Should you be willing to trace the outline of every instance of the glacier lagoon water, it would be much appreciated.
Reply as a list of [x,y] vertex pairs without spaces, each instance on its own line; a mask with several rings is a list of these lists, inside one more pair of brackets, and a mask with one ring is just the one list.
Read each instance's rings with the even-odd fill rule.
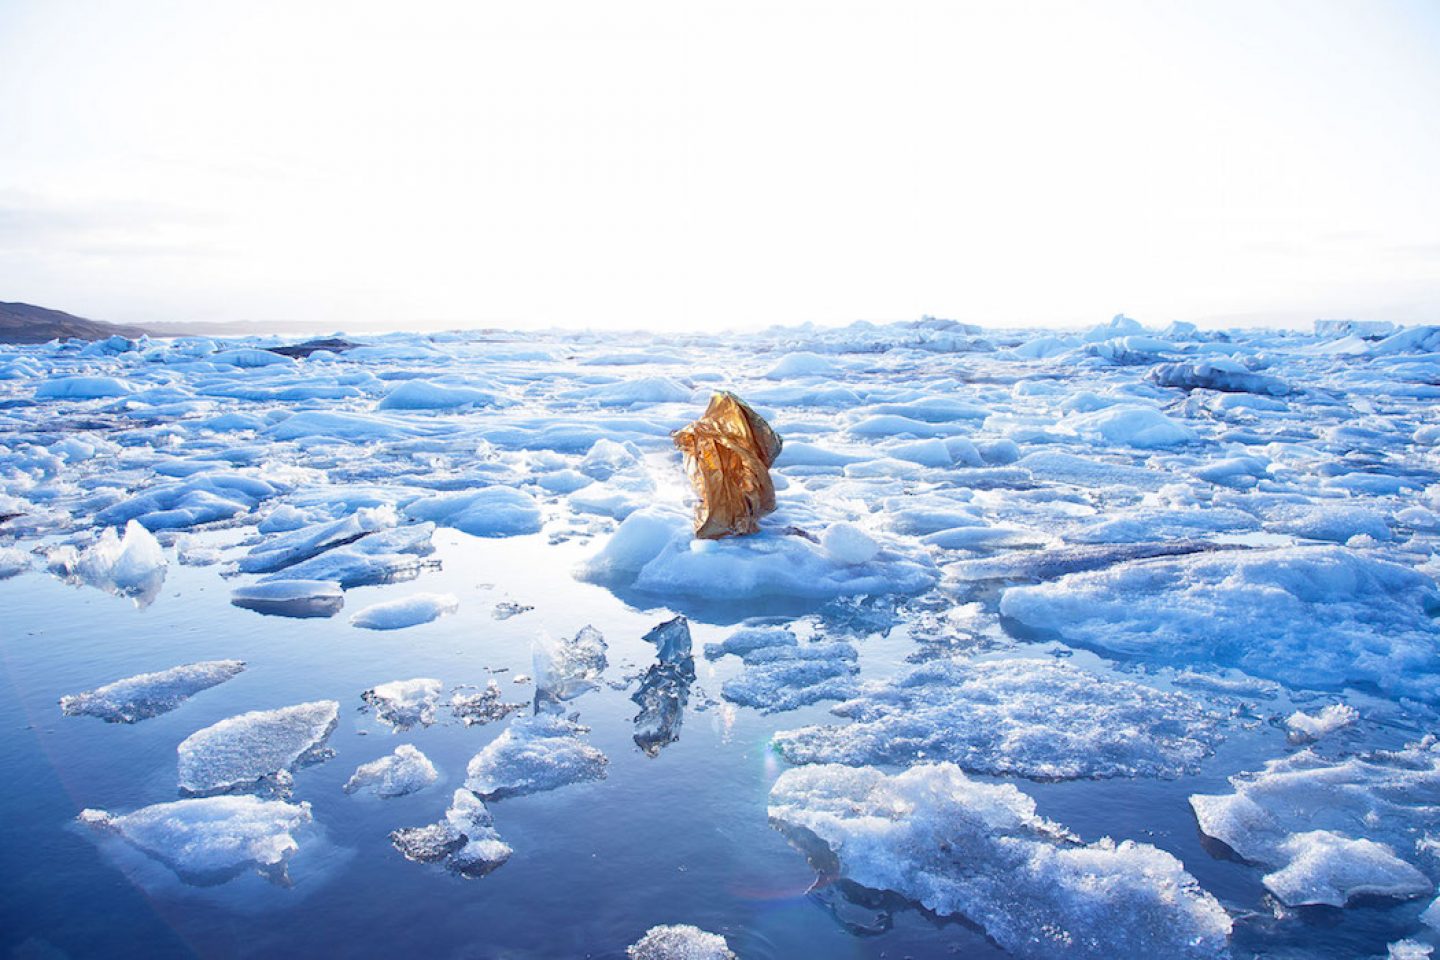
[[[836,721],[828,700],[771,715],[726,701],[721,688],[745,669],[737,658],[702,655],[745,620],[854,642],[863,681],[889,681],[926,657],[1043,657],[1167,690],[1185,688],[1229,717],[1216,751],[1183,776],[1042,781],[973,775],[1016,784],[1082,840],[1133,839],[1172,853],[1234,919],[1233,956],[1372,957],[1403,937],[1428,937],[1417,916],[1429,901],[1360,897],[1345,907],[1287,907],[1267,895],[1260,870],[1200,835],[1188,797],[1229,792],[1227,778],[1303,748],[1287,738],[1283,717],[1344,698],[1365,720],[1320,742],[1326,757],[1402,746],[1437,728],[1423,690],[1433,665],[1377,666],[1317,692],[1302,681],[1305,656],[1285,658],[1287,635],[1267,635],[1260,604],[1248,641],[1274,644],[1272,687],[1214,701],[1175,671],[1236,664],[1224,636],[1198,654],[1160,658],[1133,642],[1118,646],[1094,605],[1048,613],[1089,589],[1086,568],[1182,572],[1173,616],[1202,603],[1210,620],[1232,616],[1244,597],[1195,586],[1188,561],[1125,559],[1132,545],[1198,538],[1251,551],[1326,550],[1424,568],[1433,548],[1430,508],[1425,392],[1375,401],[1375,369],[1355,359],[1317,359],[1303,338],[1293,360],[1266,369],[1320,378],[1329,391],[1319,407],[1235,414],[1224,392],[1181,400],[1143,386],[1143,368],[1070,344],[1090,367],[965,352],[863,354],[846,388],[803,374],[826,359],[791,353],[784,372],[804,387],[741,381],[772,405],[798,456],[780,471],[791,506],[777,520],[817,531],[838,520],[863,520],[895,558],[876,561],[894,583],[925,574],[924,557],[938,560],[939,585],[896,614],[829,603],[823,594],[857,575],[794,552],[767,566],[742,595],[704,601],[691,588],[724,578],[703,550],[639,576],[575,576],[618,538],[614,521],[684,497],[675,460],[663,457],[664,428],[687,413],[674,388],[684,357],[613,357],[597,378],[572,363],[564,375],[586,397],[504,411],[466,410],[455,418],[499,426],[487,434],[511,472],[476,477],[466,456],[409,436],[449,421],[450,413],[371,413],[385,386],[316,364],[320,387],[284,398],[272,372],[157,374],[169,386],[119,411],[100,393],[39,423],[21,390],[8,410],[7,512],[42,519],[4,544],[28,551],[90,546],[87,498],[108,485],[128,493],[222,463],[280,478],[312,523],[369,504],[514,482],[556,493],[574,466],[605,477],[607,457],[621,462],[603,493],[546,515],[544,533],[494,530],[495,512],[469,517],[441,502],[420,508],[498,539],[441,526],[418,579],[346,588],[340,615],[296,620],[232,606],[231,589],[256,580],[226,565],[278,534],[254,532],[261,511],[190,523],[175,543],[163,503],[153,518],[169,567],[147,606],[31,569],[0,581],[0,769],[3,773],[0,950],[18,956],[342,956],[619,957],[653,925],[684,922],[724,935],[739,957],[1006,957],[1006,951],[963,915],[938,916],[895,895],[829,880],[768,821],[767,802],[785,763],[771,744],[776,732]],[[176,798],[176,745],[200,728],[240,713],[324,699],[342,705],[328,760],[296,770],[292,796],[313,809],[282,886],[247,870],[221,884],[189,884],[163,863],[75,821],[82,808],[125,812]],[[475,753],[501,733],[507,721],[466,727],[442,706],[452,688],[497,682],[509,701],[530,703],[536,635],[567,638],[589,623],[606,637],[610,664],[598,688],[567,702],[609,761],[605,779],[490,803],[496,829],[515,854],[495,873],[473,880],[403,858],[388,841],[391,830],[437,822]],[[147,671],[224,658],[245,660],[244,673],[133,726],[60,714],[58,698]],[[657,655],[643,635],[679,612],[690,617],[697,673],[676,739],[650,757],[635,744],[638,680]],[[390,800],[342,791],[353,770],[409,742],[439,768],[436,786]],[[444,681],[436,724],[393,733],[360,699],[378,683],[419,677]],[[422,592],[456,597],[458,612],[394,632],[355,629],[348,617],[365,606]],[[1399,639],[1429,630],[1397,597],[1390,606],[1337,607],[1330,616],[1357,631],[1368,617]],[[75,455],[73,476],[30,446],[119,437],[120,446],[97,460]],[[645,452],[652,485],[626,488],[627,455],[595,442],[615,419],[614,435]],[[976,565],[1038,556],[1071,566],[992,581]],[[636,549],[646,561],[664,548],[677,513],[659,515]],[[1140,608],[1174,583],[1103,581]],[[1166,406],[1172,424],[1103,412],[1136,400]],[[208,433],[164,432],[199,417],[258,416]],[[1003,618],[1000,603],[1010,582],[1037,583],[1041,591]],[[544,373],[511,359],[502,383],[521,394]],[[357,419],[312,420],[280,433],[291,413],[334,409]],[[91,365],[146,382],[146,367],[104,356]],[[383,372],[409,364],[404,349],[354,365]],[[215,396],[218,381],[227,402],[182,409],[190,385]],[[939,394],[990,405],[981,416],[926,400]],[[784,581],[787,563],[808,577],[770,593],[763,578]],[[1240,356],[1287,346],[1280,340],[1226,348]],[[638,365],[669,371],[669,384],[626,372]],[[534,607],[503,620],[491,613],[503,601]],[[967,499],[932,499],[953,486],[979,492]],[[451,402],[412,388],[404,403]],[[219,565],[177,563],[214,549]],[[586,425],[569,436],[557,406]],[[1268,466],[1231,462],[1263,450]],[[808,581],[829,584],[818,596],[799,596]],[[697,398],[717,378],[692,380]]]

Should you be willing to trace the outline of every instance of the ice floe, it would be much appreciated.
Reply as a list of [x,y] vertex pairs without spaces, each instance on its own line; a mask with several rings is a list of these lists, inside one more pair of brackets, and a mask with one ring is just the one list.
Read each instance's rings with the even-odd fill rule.
[[1000,612],[1029,627],[1053,630],[1069,640],[1113,654],[1180,664],[1214,663],[1290,684],[1327,689],[1354,683],[1424,700],[1440,700],[1440,633],[1432,616],[1440,607],[1440,595],[1432,578],[1407,567],[1338,546],[1202,553],[1180,558],[1122,563],[1103,570],[1070,574],[1052,582],[1008,588],[1001,599]]
[[254,711],[231,717],[191,734],[177,746],[180,790],[189,794],[209,794],[260,788],[288,794],[294,768],[329,757],[325,743],[337,724],[339,704],[329,699],[264,711]]
[[493,825],[493,818],[483,802],[467,789],[456,789],[443,819],[429,826],[396,830],[390,834],[392,844],[409,860],[425,863],[442,863],[450,870],[462,876],[474,878],[487,875],[504,864],[513,853],[512,848],[501,840]]
[[265,614],[298,618],[332,617],[344,606],[344,595],[339,582],[324,580],[279,579],[238,587],[231,591],[231,601],[233,605]]
[[455,613],[459,607],[459,599],[452,594],[421,593],[402,598],[374,603],[361,609],[352,616],[350,621],[353,626],[374,630],[395,630],[431,622],[445,615]]
[[401,744],[390,754],[359,766],[345,784],[343,790],[348,794],[367,789],[382,798],[403,796],[423,789],[438,780],[438,772],[429,759],[413,745]]
[[1249,861],[1266,867],[1265,886],[1287,905],[1322,904],[1342,906],[1358,895],[1412,898],[1432,893],[1435,882],[1416,866],[1422,851],[1440,827],[1440,743],[1429,737],[1400,751],[1381,751],[1336,760],[1326,759],[1309,749],[1267,763],[1261,771],[1230,777],[1234,793],[1222,795],[1196,794],[1189,799],[1202,831]]
[[69,716],[89,715],[114,723],[133,723],[169,712],[195,694],[224,682],[243,672],[246,664],[238,660],[219,660],[187,664],[156,672],[137,675],[103,685],[93,690],[61,697],[59,703],[63,714]]
[[494,740],[472,758],[467,767],[466,788],[487,800],[492,800],[552,790],[571,784],[605,778],[608,759],[601,751],[579,738],[588,729],[558,715],[542,713],[516,719]]
[[833,707],[830,712],[853,721],[843,725],[817,725],[776,733],[773,744],[792,763],[842,763],[855,766],[950,761],[973,773],[1018,775],[1041,780],[1083,778],[1154,776],[1172,777],[1194,771],[1221,738],[1217,716],[1190,697],[1084,671],[1069,664],[1050,660],[1021,659],[973,662],[940,659],[920,666],[892,682],[866,684],[858,697]]
[[890,777],[875,768],[822,765],[787,769],[771,788],[769,811],[772,821],[795,843],[841,877],[870,889],[894,891],[941,915],[963,915],[1014,956],[1036,958],[1137,956],[1207,958],[1225,957],[1232,923],[1224,908],[1170,854],[1146,844],[1105,839],[1084,845],[1058,824],[1037,816],[1034,801],[1013,786],[971,780],[952,764],[924,764]]
[[695,540],[689,519],[682,512],[661,508],[649,508],[630,514],[601,550],[576,571],[581,578],[611,586],[624,587],[652,594],[731,600],[772,596],[824,599],[853,594],[918,593],[933,585],[938,573],[927,556],[902,554],[894,549],[880,549],[872,558],[860,563],[838,561],[820,545],[784,531],[766,531],[747,537],[718,540]]
[[692,925],[663,925],[650,928],[637,942],[629,946],[626,952],[629,960],[737,960],[737,955],[729,949],[726,939],[722,936],[704,931]]
[[224,796],[181,800],[147,806],[126,814],[112,814],[89,808],[80,812],[78,820],[100,831],[116,833],[124,841],[170,867],[185,881],[205,886],[226,881],[251,868],[281,883],[286,879],[286,862],[299,848],[294,834],[312,821],[309,804],[260,799],[252,796]]

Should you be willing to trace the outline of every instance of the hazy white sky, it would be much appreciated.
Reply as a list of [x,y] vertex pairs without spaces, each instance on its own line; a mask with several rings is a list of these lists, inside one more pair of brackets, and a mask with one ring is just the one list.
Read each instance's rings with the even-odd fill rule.
[[945,316],[994,325],[1091,323],[1122,310],[1149,323],[1227,317],[1288,323],[1325,315],[1440,322],[1440,3],[1372,0],[1064,2],[638,2],[382,3],[0,0],[0,296],[121,321],[310,320],[333,324],[649,327],[670,329]]

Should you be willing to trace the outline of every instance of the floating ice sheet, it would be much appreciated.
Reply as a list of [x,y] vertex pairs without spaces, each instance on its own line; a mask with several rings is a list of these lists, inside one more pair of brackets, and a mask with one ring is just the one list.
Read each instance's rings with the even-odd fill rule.
[[1263,882],[1283,901],[1292,905],[1319,903],[1341,906],[1357,895],[1368,894],[1408,898],[1430,893],[1435,884],[1415,867],[1422,846],[1440,827],[1440,742],[1431,737],[1400,751],[1375,753],[1329,761],[1309,749],[1268,763],[1258,772],[1230,777],[1235,793],[1224,795],[1192,795],[1190,799],[1202,832],[1226,844],[1243,858],[1271,869]]
[[1049,583],[1008,588],[1000,603],[1001,613],[1030,627],[1055,631],[1068,640],[1116,654],[1182,664],[1219,664],[1294,685],[1331,689],[1347,684],[1368,684],[1390,693],[1426,700],[1440,699],[1440,659],[1436,655],[1439,633],[1432,615],[1440,606],[1440,594],[1431,578],[1410,568],[1338,546],[1207,553],[1182,558],[1123,563],[1104,570],[1068,575]]
[[456,789],[443,819],[429,826],[396,830],[390,834],[392,843],[408,860],[425,863],[442,863],[450,870],[462,876],[474,878],[484,876],[503,865],[513,853],[512,848],[500,839],[493,825],[493,819],[484,803],[467,789]]
[[425,788],[438,781],[438,773],[429,759],[413,745],[401,744],[390,754],[359,766],[342,788],[348,795],[367,788],[381,798],[404,796]]
[[192,794],[210,794],[265,787],[283,794],[288,792],[293,768],[329,756],[323,745],[337,723],[339,703],[325,700],[265,711],[254,711],[230,717],[190,735],[178,745],[180,790]]
[[344,596],[339,583],[327,580],[306,580],[282,579],[236,587],[231,594],[231,604],[264,614],[297,618],[321,618],[334,616],[344,606]]
[[923,665],[890,683],[867,683],[861,696],[832,708],[832,713],[854,721],[843,725],[817,725],[776,733],[774,743],[786,759],[794,763],[834,762],[861,765],[951,761],[968,771],[996,775],[1018,775],[1041,780],[1149,776],[1173,777],[1193,771],[1221,738],[1216,717],[1187,695],[1162,692],[1133,682],[1093,674],[1057,661],[1025,659],[977,662],[938,660]]
[[443,686],[441,680],[428,678],[407,679],[384,683],[362,693],[361,698],[368,708],[374,710],[377,717],[397,731],[407,730],[416,725],[429,726],[434,722],[434,714]]
[[445,615],[455,613],[459,607],[459,599],[452,594],[422,593],[403,598],[375,603],[363,608],[352,616],[350,621],[354,626],[374,630],[395,630],[431,622]]
[[601,751],[579,739],[588,729],[552,713],[514,719],[503,733],[472,758],[467,769],[466,787],[488,801],[546,791],[576,783],[605,778],[608,760]]
[[1025,958],[1088,957],[1104,960],[1119,957],[1215,958],[1225,956],[1232,920],[1213,896],[1203,890],[1175,857],[1150,845],[1129,841],[1082,844],[1061,826],[1036,815],[1034,802],[1012,785],[971,781],[952,764],[925,764],[891,777],[875,769],[827,765],[794,768],[783,773],[771,789],[769,813],[773,823],[818,862],[831,861],[840,876],[872,889],[894,891],[941,915],[964,915],[1010,953]]
[[59,702],[63,713],[68,716],[86,715],[99,717],[107,722],[133,723],[171,711],[193,695],[230,679],[245,670],[244,662],[237,660],[219,660],[187,664],[161,671],[137,675],[107,684],[90,691],[61,697]]
[[114,815],[101,810],[85,809],[77,819],[99,830],[113,832],[133,846],[172,868],[185,881],[200,885],[220,884],[251,868],[281,883],[286,879],[285,863],[298,848],[294,833],[312,820],[308,803],[295,804],[245,795],[181,800],[144,807],[129,814]]

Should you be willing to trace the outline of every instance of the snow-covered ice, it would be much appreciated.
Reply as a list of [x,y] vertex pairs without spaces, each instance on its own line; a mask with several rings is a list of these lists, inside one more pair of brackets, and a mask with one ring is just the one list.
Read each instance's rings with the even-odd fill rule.
[[1243,858],[1266,867],[1265,885],[1285,903],[1345,905],[1352,897],[1368,894],[1411,899],[1432,892],[1435,880],[1419,870],[1420,852],[1440,828],[1440,742],[1429,738],[1403,749],[1329,761],[1310,749],[1270,762],[1258,772],[1230,777],[1235,793],[1220,795],[1198,794],[1189,798],[1202,832],[1226,844]]
[[444,863],[447,868],[459,875],[472,878],[485,876],[504,864],[514,852],[494,830],[493,819],[483,801],[468,790],[458,789],[453,792],[451,804],[440,821],[429,826],[396,830],[390,834],[392,843],[407,859],[424,863]]
[[359,610],[350,618],[353,626],[374,630],[395,630],[431,622],[445,615],[455,613],[459,607],[459,599],[452,594],[419,593],[408,597],[374,603]]
[[133,723],[169,712],[195,694],[224,682],[244,671],[246,665],[240,660],[219,660],[187,664],[160,671],[138,675],[115,681],[85,692],[61,697],[59,702],[62,712],[68,716],[90,715],[115,723]]
[[1009,588],[1001,599],[1000,612],[1030,627],[1055,631],[1067,640],[1120,655],[1183,664],[1215,663],[1291,684],[1332,690],[1345,684],[1368,684],[1386,692],[1431,701],[1440,699],[1440,660],[1433,612],[1440,609],[1440,592],[1431,578],[1409,567],[1341,547],[1299,547],[1286,549],[1203,553],[1187,557],[1123,563],[1104,570],[1072,574],[1047,583]]
[[638,941],[627,948],[628,960],[737,960],[737,955],[729,949],[726,939],[722,936],[704,931],[693,925],[661,925],[650,928]]
[[312,820],[309,804],[260,799],[252,796],[224,796],[181,800],[144,807],[127,814],[112,814],[96,809],[82,810],[77,819],[101,832],[113,832],[128,843],[170,867],[187,882],[204,885],[223,882],[250,868],[279,881],[284,881],[286,861],[299,849],[294,834]]
[[192,734],[178,745],[180,790],[190,794],[209,794],[266,787],[282,794],[289,792],[293,768],[328,756],[324,745],[337,723],[339,703],[327,700],[264,711],[254,711],[230,717]]
[[492,800],[552,790],[575,783],[606,778],[608,759],[600,750],[579,738],[588,729],[557,715],[542,713],[516,719],[494,740],[471,759],[467,768],[466,787],[483,798]]
[[1130,681],[1095,675],[1058,661],[1025,659],[978,662],[939,660],[918,667],[891,683],[866,684],[860,696],[833,707],[831,712],[853,722],[811,726],[777,733],[773,742],[785,758],[795,763],[842,763],[855,766],[950,761],[968,771],[994,775],[1009,774],[1041,779],[1154,776],[1174,777],[1194,770],[1220,739],[1218,718],[1187,695],[1162,692]]
[[771,789],[769,813],[773,823],[815,860],[834,858],[840,876],[871,889],[892,891],[918,901],[939,915],[963,915],[1013,955],[1033,958],[1135,956],[1212,958],[1225,956],[1232,921],[1222,906],[1194,880],[1174,856],[1147,844],[1105,839],[1085,845],[1058,824],[1036,815],[1034,801],[1012,785],[985,783],[967,778],[955,765],[923,764],[891,777],[872,767],[808,766],[785,771]]
[[437,781],[438,773],[431,761],[419,750],[411,744],[401,744],[391,754],[360,765],[345,784],[343,788],[345,793],[349,794],[366,789],[383,798],[403,796],[421,790]]
[[435,710],[444,687],[440,680],[429,678],[405,679],[379,684],[361,694],[361,698],[367,708],[373,710],[378,718],[389,725],[397,732],[407,730],[416,725],[429,726],[435,721]]

